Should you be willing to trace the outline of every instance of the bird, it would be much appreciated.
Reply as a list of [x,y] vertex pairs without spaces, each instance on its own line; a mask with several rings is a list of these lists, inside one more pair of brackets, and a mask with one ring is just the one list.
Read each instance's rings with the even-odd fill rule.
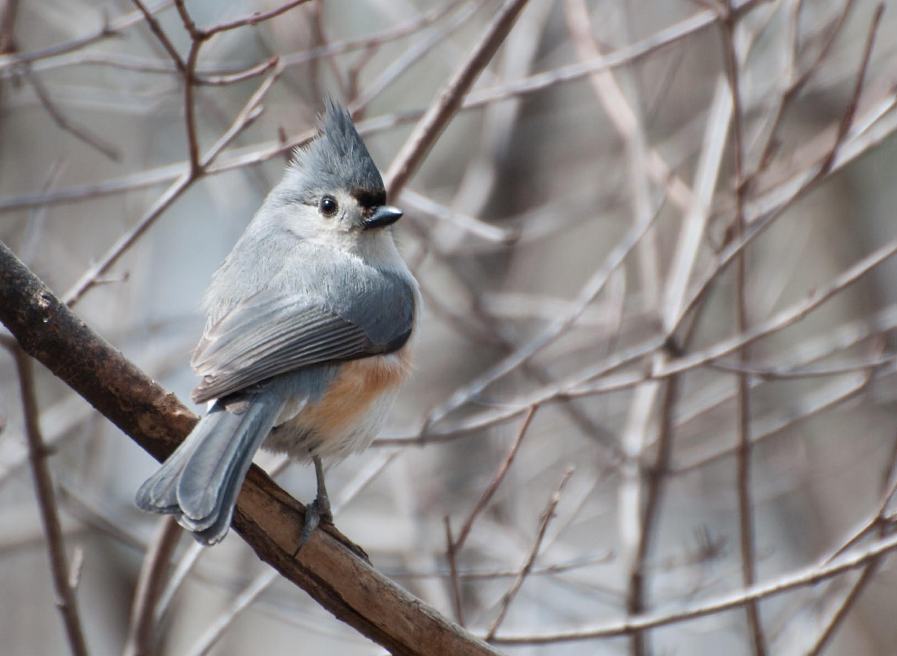
[[201,379],[191,395],[195,402],[208,404],[208,410],[174,452],[138,490],[135,504],[146,511],[171,515],[203,545],[215,545],[227,535],[239,492],[257,449],[262,447],[314,465],[318,493],[308,507],[299,546],[305,544],[321,521],[332,521],[322,460],[336,461],[367,447],[382,426],[400,389],[412,370],[410,339],[415,330],[420,299],[419,285],[397,249],[392,227],[404,212],[388,204],[383,179],[346,109],[327,99],[316,138],[295,150],[281,181],[272,189],[214,276],[202,301],[207,321],[190,363]]

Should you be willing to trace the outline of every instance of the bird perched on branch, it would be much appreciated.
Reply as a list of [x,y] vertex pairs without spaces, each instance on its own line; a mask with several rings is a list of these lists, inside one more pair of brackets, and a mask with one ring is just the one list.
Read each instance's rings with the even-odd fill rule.
[[339,458],[367,447],[383,422],[410,367],[408,342],[414,328],[419,296],[418,285],[397,250],[390,226],[402,216],[402,211],[386,204],[386,191],[380,174],[346,110],[328,101],[319,136],[306,147],[296,151],[282,181],[272,190],[214,277],[203,302],[208,316],[204,333],[193,354],[192,366],[203,379],[193,392],[193,400],[212,404],[187,438],[137,493],[137,505],[144,510],[171,514],[203,544],[217,544],[228,532],[239,490],[259,446],[315,463],[318,496],[308,507],[301,543],[305,543],[320,520],[331,520],[321,458]]

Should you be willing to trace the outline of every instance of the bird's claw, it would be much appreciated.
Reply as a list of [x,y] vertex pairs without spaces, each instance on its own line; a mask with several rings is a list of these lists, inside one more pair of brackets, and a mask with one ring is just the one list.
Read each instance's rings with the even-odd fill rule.
[[333,518],[329,503],[326,497],[323,499],[317,498],[311,503],[306,506],[304,521],[304,525],[301,533],[298,546],[294,555],[297,555],[309,540],[322,522],[333,524]]

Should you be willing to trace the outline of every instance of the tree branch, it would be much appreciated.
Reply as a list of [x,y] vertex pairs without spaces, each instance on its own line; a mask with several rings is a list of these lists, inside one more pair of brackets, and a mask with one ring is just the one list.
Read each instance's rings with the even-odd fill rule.
[[498,11],[468,58],[457,70],[450,82],[444,87],[439,96],[423,116],[393,162],[385,176],[387,190],[395,198],[417,169],[450,120],[460,108],[470,87],[491,59],[510,31],[527,0],[507,0]]
[[[241,491],[233,525],[258,556],[303,590],[339,619],[396,655],[479,656],[498,653],[379,573],[357,554],[357,548],[333,527],[318,531],[296,556],[306,508],[281,489],[258,467],[253,466]],[[158,460],[168,456],[194,425],[197,418],[173,395],[154,382],[76,317],[4,244],[0,243],[0,318],[27,353],[35,357]]]
[[33,473],[34,484],[48,546],[52,576],[57,597],[56,604],[62,616],[72,654],[76,656],[87,656],[88,652],[79,615],[73,577],[68,563],[52,479],[47,463],[48,453],[41,433],[33,374],[32,361],[21,348],[12,345],[11,350],[17,365],[25,422],[25,430]]
[[[742,581],[746,588],[756,582],[754,509],[751,484],[752,477],[751,402],[749,374],[740,371],[737,376],[736,423],[738,442],[736,454],[736,487],[738,498],[738,517]],[[736,239],[743,239],[746,224],[744,209],[747,189],[744,171],[744,117],[740,86],[740,76],[738,56],[736,49],[736,19],[730,2],[720,23],[725,67],[732,100],[732,114],[731,133],[735,205],[734,230]],[[735,280],[735,322],[738,333],[745,333],[749,326],[747,303],[748,267],[747,246],[736,257]],[[744,605],[754,656],[764,656],[768,653],[767,642],[757,603],[751,600]],[[738,364],[745,367],[750,361],[750,345],[744,345],[736,351]]]
[[756,584],[748,588],[687,604],[674,611],[655,612],[600,625],[563,632],[527,635],[519,634],[497,636],[493,639],[496,644],[513,645],[532,645],[582,641],[630,634],[635,631],[665,626],[688,621],[740,607],[751,601],[757,601],[815,584],[846,572],[862,567],[883,557],[897,549],[897,534],[876,541],[865,547],[853,550],[828,564],[810,566],[779,577],[769,582]]
[[167,516],[159,520],[156,535],[147,552],[141,569],[131,613],[129,631],[125,651],[125,656],[151,656],[156,650],[157,627],[154,620],[156,608],[162,592],[170,562],[183,531],[172,516]]

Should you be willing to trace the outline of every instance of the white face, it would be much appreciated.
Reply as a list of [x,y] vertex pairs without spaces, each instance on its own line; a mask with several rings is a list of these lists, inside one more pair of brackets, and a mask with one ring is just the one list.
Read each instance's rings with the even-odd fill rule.
[[339,190],[329,191],[323,190],[300,200],[293,198],[281,205],[276,220],[285,224],[288,230],[308,243],[345,252],[361,258],[369,263],[403,270],[407,269],[396,248],[388,222],[384,226],[372,225],[371,220],[376,218],[377,213],[396,208],[376,204],[383,198],[370,199],[363,195],[360,199],[347,191]]
[[319,195],[315,208],[316,222],[320,230],[328,232],[347,233],[366,233],[364,219],[370,216],[374,209],[373,207],[363,207],[354,196],[344,191],[335,191],[330,193],[324,192]]

